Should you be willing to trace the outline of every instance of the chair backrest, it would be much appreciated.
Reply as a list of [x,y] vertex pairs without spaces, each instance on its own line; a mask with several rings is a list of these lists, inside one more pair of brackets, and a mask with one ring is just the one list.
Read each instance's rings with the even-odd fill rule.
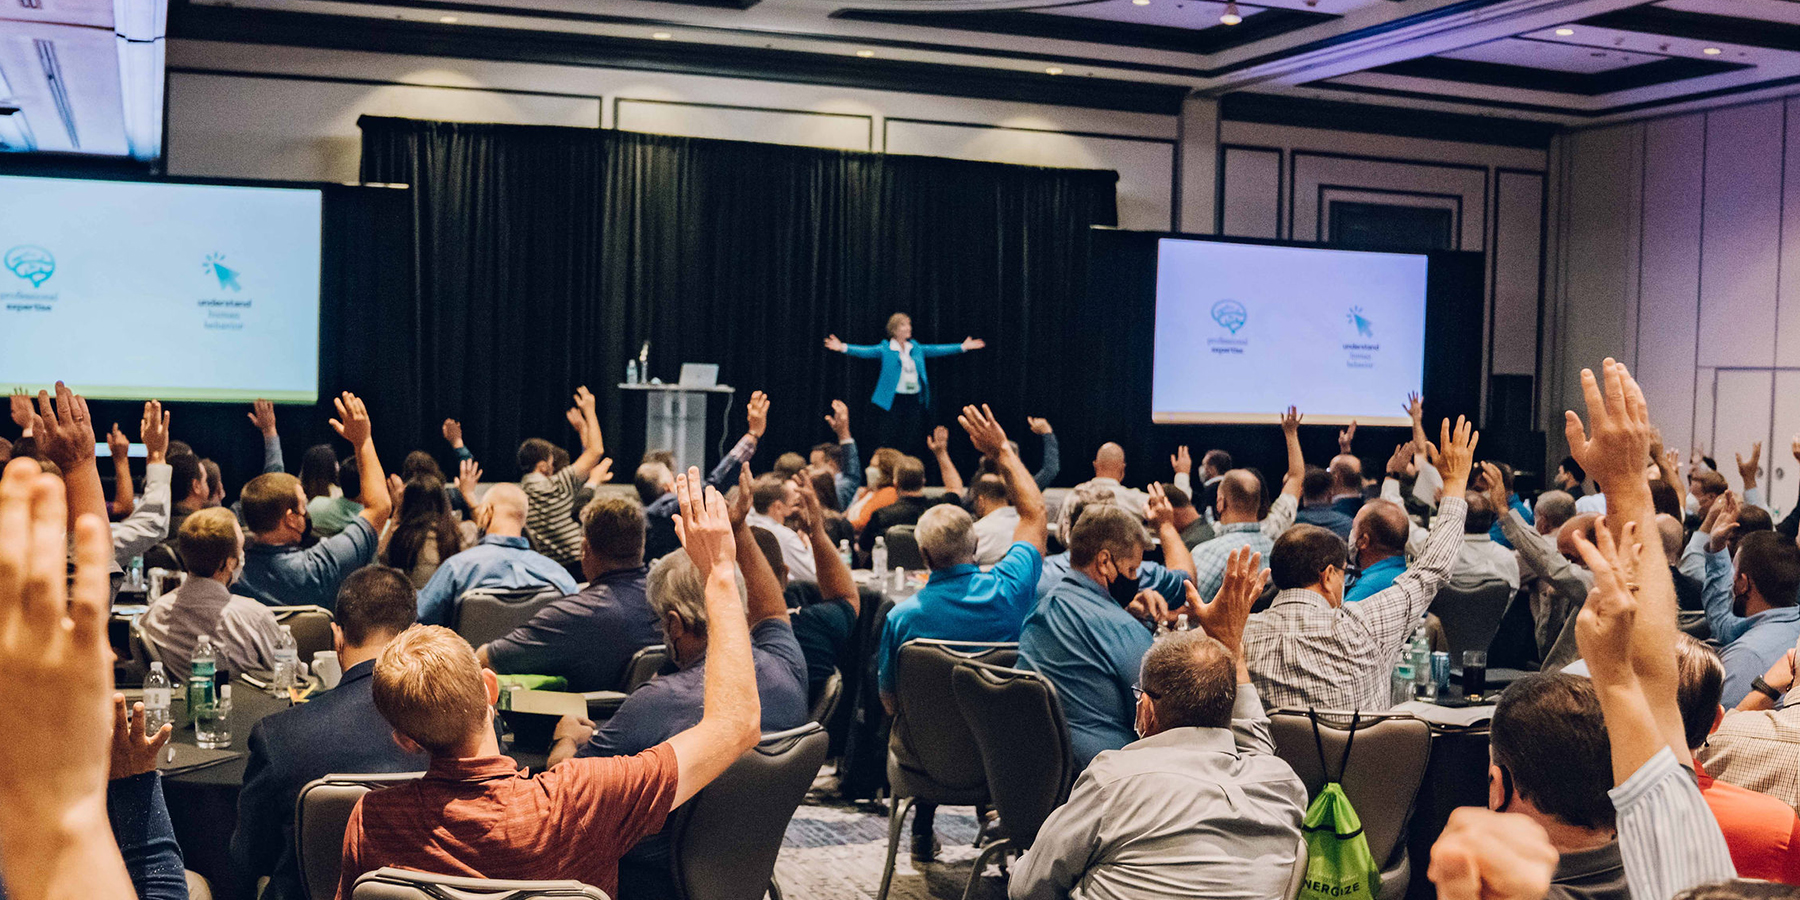
[[841,671],[835,669],[821,688],[819,697],[813,702],[809,717],[810,721],[823,725],[827,724],[839,705],[842,696],[844,680]]
[[671,870],[679,900],[760,900],[768,889],[787,826],[825,761],[829,742],[828,734],[815,722],[797,728],[764,736],[760,742],[673,814],[665,830],[671,837]]
[[563,592],[555,588],[541,586],[518,589],[495,589],[479,588],[465,592],[457,599],[454,630],[475,647],[502,637],[530,620],[535,613],[552,601],[561,597]]
[[1461,667],[1461,653],[1468,650],[1487,651],[1499,627],[1502,617],[1517,591],[1501,580],[1478,585],[1473,590],[1459,590],[1447,585],[1441,588],[1431,604],[1430,611],[1441,621],[1453,666]]
[[419,778],[423,772],[388,774],[332,774],[308,783],[299,792],[295,805],[295,835],[302,886],[311,900],[334,900],[341,875],[342,846],[349,818],[356,804],[363,795],[374,789]]
[[629,693],[655,677],[669,661],[668,651],[665,645],[657,644],[642,648],[635,652],[627,664],[620,690]]
[[606,894],[598,888],[573,880],[553,881],[493,880],[432,874],[395,868],[384,867],[364,874],[356,880],[350,900],[538,900],[609,900]]
[[135,616],[130,622],[128,636],[129,650],[133,660],[141,662],[147,671],[150,662],[161,662],[161,656],[153,642],[149,641],[142,630],[140,618]]
[[955,700],[976,741],[985,771],[989,793],[1009,836],[1020,850],[1029,849],[1046,817],[1067,799],[1075,774],[1069,730],[1057,693],[1049,681],[1036,673],[975,662],[962,662],[953,669],[952,678]]
[[[1270,715],[1272,735],[1278,755],[1289,764],[1307,787],[1309,797],[1315,797],[1329,779],[1338,781],[1361,820],[1372,856],[1378,865],[1386,865],[1399,845],[1431,753],[1429,725],[1411,716],[1362,713],[1352,742],[1350,736],[1351,712],[1319,711],[1318,736],[1323,745],[1323,762],[1311,719],[1305,711],[1278,710]],[[1351,746],[1350,757],[1342,770],[1338,769],[1347,741]]]
[[903,567],[910,570],[918,570],[926,567],[916,539],[915,525],[898,525],[890,528],[884,533],[885,541],[888,551],[888,565],[895,567]]
[[335,641],[332,628],[335,616],[329,611],[317,605],[275,607],[270,608],[278,623],[289,626],[295,638],[299,659],[310,664],[314,653],[335,650]]
[[957,664],[974,661],[1009,667],[1017,660],[1017,644],[948,641],[917,639],[902,644],[896,661],[895,682],[897,708],[890,735],[890,747],[900,768],[916,772],[949,790],[977,790],[986,783],[986,774],[974,736],[957,707],[951,675]]

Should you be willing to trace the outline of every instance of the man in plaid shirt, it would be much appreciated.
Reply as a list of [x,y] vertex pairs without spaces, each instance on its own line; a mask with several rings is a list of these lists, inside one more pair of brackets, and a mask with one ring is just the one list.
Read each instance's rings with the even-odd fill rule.
[[1306,465],[1297,438],[1301,417],[1296,408],[1290,407],[1281,419],[1287,450],[1287,468],[1282,492],[1271,505],[1266,517],[1261,517],[1262,483],[1256,472],[1245,469],[1234,469],[1225,474],[1218,488],[1219,523],[1215,537],[1193,548],[1191,553],[1196,574],[1195,583],[1200,597],[1210,600],[1220,590],[1231,551],[1244,547],[1268,557],[1274,540],[1295,523]]
[[1275,542],[1270,561],[1273,583],[1281,590],[1268,610],[1251,616],[1242,642],[1257,691],[1269,707],[1382,710],[1391,706],[1390,671],[1402,645],[1447,579],[1460,549],[1467,506],[1463,498],[1478,436],[1460,416],[1453,433],[1448,419],[1442,424],[1442,451],[1426,442],[1427,454],[1445,478],[1438,513],[1419,559],[1388,588],[1354,604],[1343,604],[1347,546],[1341,537],[1318,526],[1297,525]]

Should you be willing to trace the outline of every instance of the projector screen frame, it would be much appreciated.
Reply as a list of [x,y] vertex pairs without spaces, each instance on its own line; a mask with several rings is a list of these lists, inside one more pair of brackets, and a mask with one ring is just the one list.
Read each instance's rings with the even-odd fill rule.
[[[345,184],[337,182],[170,175],[132,169],[84,168],[72,160],[65,164],[48,164],[44,159],[9,162],[0,154],[0,176],[69,181],[104,182],[159,185],[258,188],[317,191],[320,205],[319,228],[320,249],[315,318],[318,324],[314,350],[315,384],[310,394],[302,391],[257,391],[257,398],[282,406],[313,406],[327,398],[323,388],[326,369],[325,339],[328,241],[326,231],[331,216],[327,210],[333,190],[347,188],[387,188],[410,189],[410,185],[366,184]],[[151,392],[139,387],[69,382],[70,388],[90,400],[139,401],[155,400],[186,403],[235,404],[246,402],[243,394],[206,388]],[[55,393],[55,384],[8,382],[33,394],[40,390]]]

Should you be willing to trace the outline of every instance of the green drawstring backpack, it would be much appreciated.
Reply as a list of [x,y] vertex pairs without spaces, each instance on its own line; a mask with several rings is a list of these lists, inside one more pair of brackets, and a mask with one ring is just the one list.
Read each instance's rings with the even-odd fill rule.
[[1340,785],[1349,757],[1361,714],[1354,714],[1335,780],[1326,761],[1316,710],[1309,710],[1322,772],[1327,781],[1309,808],[1303,822],[1303,833],[1308,857],[1305,877],[1298,895],[1299,900],[1374,900],[1379,895],[1380,869],[1372,855],[1358,815]]

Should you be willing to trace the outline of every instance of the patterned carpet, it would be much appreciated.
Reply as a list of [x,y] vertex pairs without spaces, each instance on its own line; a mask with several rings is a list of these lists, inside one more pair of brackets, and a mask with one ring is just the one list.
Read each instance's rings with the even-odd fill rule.
[[[887,833],[887,811],[884,803],[849,804],[837,799],[830,787],[836,782],[828,767],[789,826],[776,871],[785,900],[857,900],[877,897],[884,862]],[[910,817],[897,854],[895,874],[889,896],[894,900],[958,900],[962,897],[975,853],[976,822],[971,808],[944,807],[937,812],[935,827],[942,846],[935,863],[915,865],[910,856]],[[976,893],[977,900],[1003,900],[1005,893],[998,869],[991,866]]]

